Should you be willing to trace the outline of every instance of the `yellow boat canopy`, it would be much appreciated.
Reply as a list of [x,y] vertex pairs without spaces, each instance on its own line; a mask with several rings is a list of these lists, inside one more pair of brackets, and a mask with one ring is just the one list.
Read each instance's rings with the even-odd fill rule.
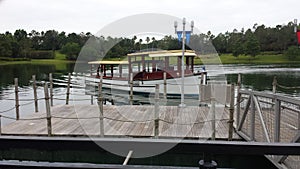
[[[140,56],[157,57],[177,57],[182,56],[182,51],[180,50],[162,50],[160,51],[154,51],[140,52],[128,54],[127,56]],[[197,56],[195,52],[196,51],[190,50],[186,50],[185,52],[185,56]]]
[[106,65],[128,65],[129,64],[128,61],[105,61],[101,60],[103,61],[92,61],[87,63],[90,64],[96,64],[99,65],[97,64]]

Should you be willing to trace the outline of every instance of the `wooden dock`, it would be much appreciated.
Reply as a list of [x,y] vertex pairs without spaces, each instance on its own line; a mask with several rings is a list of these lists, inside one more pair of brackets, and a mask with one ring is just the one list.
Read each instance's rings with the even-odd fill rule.
[[[180,108],[176,106],[159,106],[159,132],[158,137],[173,138],[210,139],[212,135],[212,122],[209,107],[192,107]],[[110,136],[115,137],[129,136],[132,137],[154,137],[154,106],[140,106],[130,105],[122,106],[104,105],[104,135],[108,137]],[[99,109],[98,105],[59,105],[51,108],[51,113],[52,135],[55,136],[100,136],[100,122]],[[39,112],[27,117],[21,118],[17,121],[2,127],[2,135],[28,135],[32,136],[41,135],[47,135],[47,127],[46,112]],[[223,107],[216,107],[216,139],[228,139],[228,123],[229,115],[228,110]],[[236,133],[233,136],[234,139],[241,139]]]

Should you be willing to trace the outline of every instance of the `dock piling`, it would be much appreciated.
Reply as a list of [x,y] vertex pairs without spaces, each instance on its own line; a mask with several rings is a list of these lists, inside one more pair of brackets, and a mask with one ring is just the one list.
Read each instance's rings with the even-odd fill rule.
[[276,92],[277,82],[277,78],[278,77],[274,76],[272,86],[273,84],[273,89],[272,90],[274,95]]
[[157,138],[158,138],[159,134],[159,84],[156,84],[155,89],[155,105],[154,112],[155,110],[154,115],[154,137]]
[[46,111],[47,127],[47,132],[49,137],[52,136],[52,131],[51,116],[50,105],[49,101],[50,97],[49,99],[48,86],[48,85],[49,84],[45,83],[44,88],[45,99]]
[[250,96],[251,98],[250,105],[251,121],[251,126],[250,137],[251,141],[255,141],[255,110],[254,95],[252,91]]
[[241,109],[241,92],[240,94],[241,86],[241,74],[238,74],[237,89],[237,96],[236,111],[236,126],[239,126]]
[[274,106],[275,112],[275,117],[274,132],[275,130],[274,135],[274,142],[280,142],[280,131],[281,115],[281,101],[279,99],[275,98],[275,108]]
[[38,112],[38,104],[37,93],[36,88],[37,90],[36,79],[36,75],[32,75],[32,77],[33,85],[32,83],[33,87],[34,101],[35,108],[35,112]]
[[133,73],[130,73],[130,105],[134,104],[133,103]]
[[229,127],[228,140],[231,141],[232,141],[233,136],[233,132],[234,126],[233,128],[234,118],[234,91],[235,85],[233,84],[231,84],[230,91],[230,102],[229,115],[229,119],[228,124],[229,122]]
[[102,88],[102,79],[103,77],[101,72],[101,76],[100,81],[98,85],[98,104],[100,112],[99,118],[100,124],[100,137],[104,137],[104,118],[103,103]]
[[215,140],[216,136],[216,116],[215,107],[216,101],[214,97],[212,97],[211,100],[211,107],[212,121],[211,119],[212,127],[212,134],[211,139],[214,140]]
[[49,77],[50,87],[50,105],[53,106],[53,80],[52,73],[49,73]]
[[70,104],[69,103],[70,87],[71,79],[71,73],[69,73],[68,76],[67,90],[66,95],[66,105]]
[[19,93],[18,86],[18,78],[14,78],[15,90],[15,102],[16,116],[16,120],[19,120],[19,106],[20,108],[19,100],[19,96],[18,91]]
[[163,95],[165,100],[166,98],[167,100],[167,83],[166,79],[167,81],[167,76],[166,72],[163,72],[164,86],[164,95]]
[[2,134],[2,115],[0,115],[0,137]]

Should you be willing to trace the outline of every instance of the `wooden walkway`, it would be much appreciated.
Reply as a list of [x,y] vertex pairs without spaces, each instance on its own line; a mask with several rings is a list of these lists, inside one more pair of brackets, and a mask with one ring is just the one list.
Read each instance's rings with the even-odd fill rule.
[[[190,138],[197,139],[201,138],[208,139],[212,137],[212,125],[210,109],[209,107],[193,107],[179,108],[176,106],[159,106],[159,137],[174,138]],[[120,137],[124,136],[137,137],[154,137],[154,106],[129,106],[131,105],[122,106],[104,105],[104,131],[105,137]],[[99,110],[98,105],[62,105],[51,107],[52,136],[99,136],[100,130]],[[23,117],[19,120],[2,127],[2,134],[7,135],[29,135],[33,136],[38,135],[47,135],[47,129],[46,112],[39,112],[27,117]],[[229,115],[228,110],[223,107],[216,107],[216,139],[228,139],[228,123]],[[241,139],[235,132],[232,139]]]

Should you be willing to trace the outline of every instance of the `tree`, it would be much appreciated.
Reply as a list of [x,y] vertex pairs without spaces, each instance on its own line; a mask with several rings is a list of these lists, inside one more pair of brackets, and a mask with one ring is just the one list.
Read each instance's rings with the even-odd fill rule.
[[142,48],[142,44],[143,40],[141,39],[139,39],[139,43],[140,51]]
[[29,54],[31,50],[31,41],[27,36],[27,32],[25,30],[21,29],[17,30],[16,30],[13,37],[12,46],[13,53],[14,57],[27,57]]
[[12,55],[12,51],[11,40],[6,35],[2,34],[0,34],[0,57],[11,57]]
[[260,47],[259,42],[256,37],[252,34],[251,34],[245,43],[245,54],[254,57],[260,53]]
[[[151,41],[152,45],[152,50],[154,47],[154,43],[155,45],[156,41],[155,37],[153,37],[151,38],[152,42]],[[156,48],[157,48],[157,47],[156,46]]]
[[150,38],[148,37],[146,37],[147,47],[148,50],[148,45],[150,41]]
[[69,60],[76,60],[80,51],[80,47],[78,43],[68,42],[67,44],[62,47],[61,52],[61,53],[66,54],[66,58]]

